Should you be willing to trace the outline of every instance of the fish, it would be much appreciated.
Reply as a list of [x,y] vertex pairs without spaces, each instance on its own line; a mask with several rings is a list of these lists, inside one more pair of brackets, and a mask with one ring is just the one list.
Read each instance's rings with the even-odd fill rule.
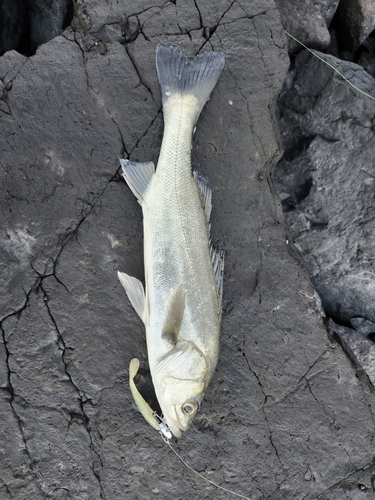
[[156,170],[153,162],[137,163],[128,159],[120,159],[124,179],[142,207],[144,240],[144,266],[145,288],[139,279],[119,271],[118,276],[134,309],[145,325],[149,368],[162,416],[158,416],[143,398],[133,382],[140,361],[134,357],[129,367],[129,383],[136,404],[148,423],[168,438],[181,436],[190,426],[199,408],[218,361],[223,289],[224,254],[213,247],[210,237],[210,217],[212,206],[212,191],[208,180],[192,169],[191,158],[192,140],[197,121],[221,74],[225,64],[225,54],[218,51],[205,52],[193,57],[184,56],[179,46],[169,43],[159,43],[156,52],[156,68],[161,89],[164,124],[164,132]]

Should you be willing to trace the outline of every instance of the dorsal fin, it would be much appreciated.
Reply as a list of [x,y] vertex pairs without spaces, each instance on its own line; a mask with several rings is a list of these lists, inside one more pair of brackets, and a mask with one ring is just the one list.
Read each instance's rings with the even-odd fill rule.
[[224,262],[224,254],[222,251],[215,249],[210,239],[210,250],[211,260],[213,268],[215,279],[216,284],[218,291],[218,295],[220,307],[222,306],[223,286]]
[[171,291],[165,310],[165,317],[162,330],[162,337],[169,341],[169,342],[176,345],[178,336],[181,326],[184,314],[185,308],[185,301],[186,293],[184,287],[181,285]]
[[[208,180],[195,169],[193,173],[195,179],[198,187],[203,208],[204,209],[208,226],[208,232],[210,235],[211,224],[209,223],[212,207],[212,191],[211,186]],[[209,243],[211,259],[218,293],[220,308],[222,304],[223,286],[224,260],[224,253],[221,251],[214,248],[211,239]]]
[[142,204],[143,197],[155,171],[155,167],[153,162],[139,163],[135,162],[125,159],[120,159],[121,164],[123,172],[123,176],[126,182],[133,193],[137,198],[140,204]]
[[211,186],[207,178],[206,178],[196,170],[194,170],[193,173],[195,179],[199,190],[201,200],[206,216],[207,223],[209,223],[212,207],[212,191]]

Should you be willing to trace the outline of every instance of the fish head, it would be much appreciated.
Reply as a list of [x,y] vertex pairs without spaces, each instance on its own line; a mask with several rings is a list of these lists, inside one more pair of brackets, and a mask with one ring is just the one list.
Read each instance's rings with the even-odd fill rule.
[[176,437],[180,437],[182,433],[190,427],[191,423],[197,412],[204,396],[204,392],[208,384],[210,377],[209,367],[205,355],[192,342],[184,341],[179,341],[171,351],[160,359],[152,376],[156,395],[163,414],[163,420],[168,426]]

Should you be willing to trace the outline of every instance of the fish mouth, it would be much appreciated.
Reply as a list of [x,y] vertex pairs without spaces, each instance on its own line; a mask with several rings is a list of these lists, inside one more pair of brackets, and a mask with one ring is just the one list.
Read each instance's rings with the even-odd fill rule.
[[177,437],[177,438],[182,436],[182,429],[181,429],[176,425],[168,418],[165,418],[164,416],[164,421],[172,432],[175,437]]
[[183,430],[178,427],[171,419],[166,416],[164,416],[163,419],[163,421],[171,431],[176,438],[177,438],[181,437]]

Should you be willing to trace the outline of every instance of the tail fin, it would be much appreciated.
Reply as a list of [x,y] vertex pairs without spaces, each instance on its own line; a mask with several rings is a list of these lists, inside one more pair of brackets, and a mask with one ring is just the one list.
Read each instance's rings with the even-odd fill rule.
[[225,55],[221,52],[206,52],[194,57],[188,57],[182,54],[181,49],[176,45],[165,43],[160,43],[157,48],[156,55],[156,65],[159,82],[161,87],[163,103],[173,94],[188,94],[193,95],[198,99],[199,105],[199,112],[202,110],[217,82],[223,69],[225,62]]

